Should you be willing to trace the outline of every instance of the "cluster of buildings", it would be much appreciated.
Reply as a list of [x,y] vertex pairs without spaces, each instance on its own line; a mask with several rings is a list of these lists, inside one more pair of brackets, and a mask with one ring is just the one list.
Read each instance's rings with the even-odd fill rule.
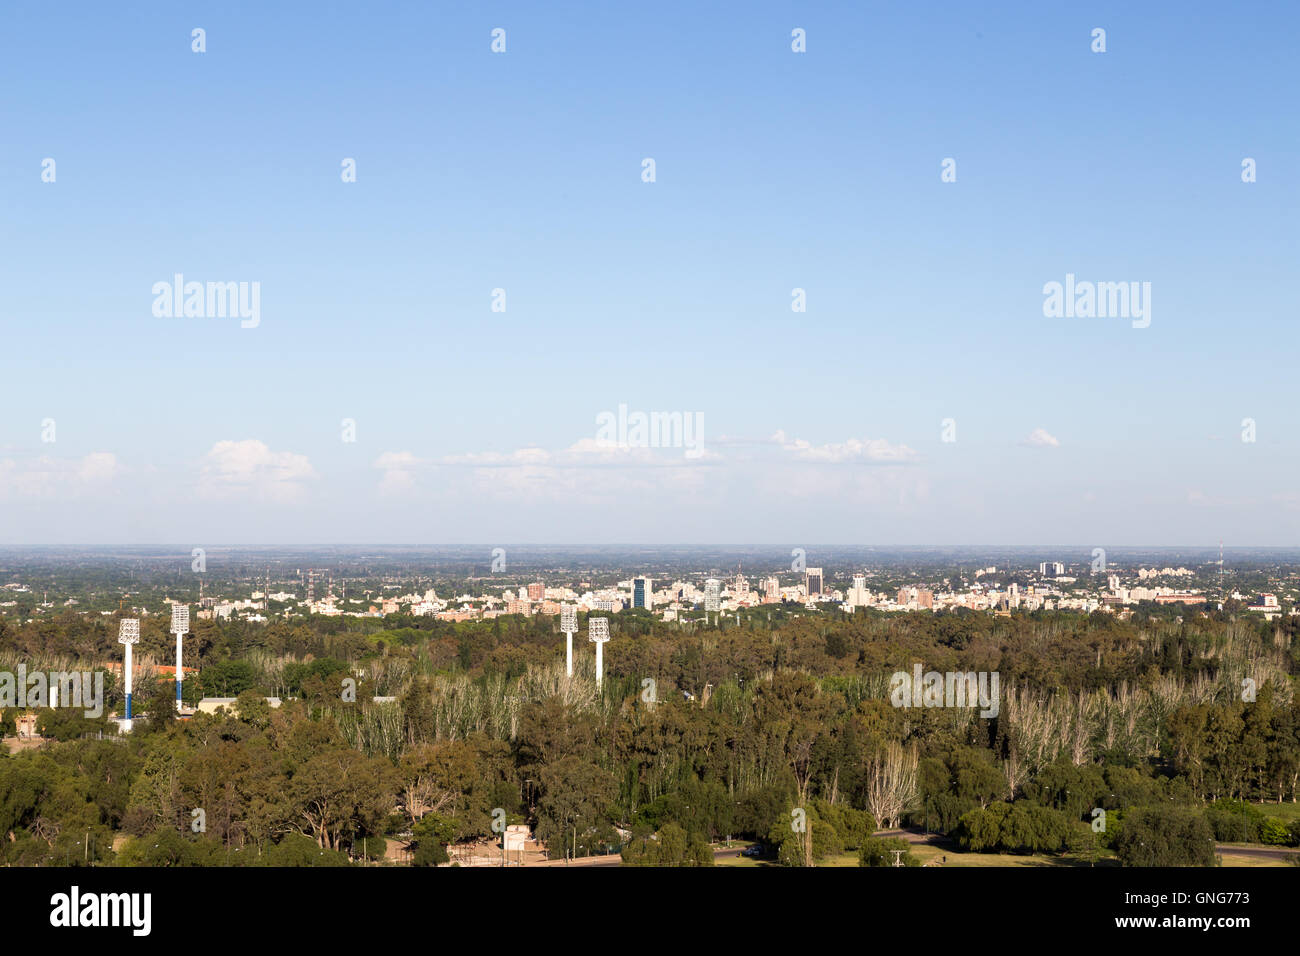
[[1138,580],[1154,579],[1160,577],[1191,577],[1194,573],[1193,571],[1183,567],[1175,569],[1167,567],[1159,570],[1155,568],[1147,569],[1138,568],[1137,574]]
[[709,578],[700,584],[685,580],[658,583],[649,576],[636,576],[606,587],[594,587],[588,582],[580,582],[577,587],[551,587],[539,581],[504,590],[499,594],[464,594],[443,600],[434,590],[385,597],[375,602],[337,598],[331,591],[319,600],[303,602],[301,607],[310,613],[329,615],[377,616],[400,613],[456,621],[491,619],[501,615],[558,615],[563,605],[575,606],[578,610],[614,613],[635,608],[658,613],[667,620],[675,620],[680,612],[700,608],[708,612],[726,612],[756,605],[795,602],[810,604],[819,600],[840,600],[839,591],[826,592],[822,570],[810,567],[798,585],[783,587],[777,577],[766,577],[753,584],[742,572],[729,579]]
[[752,581],[739,571],[730,577],[710,577],[701,582],[680,579],[659,583],[647,576],[636,576],[607,587],[549,587],[540,581],[490,594],[465,594],[441,600],[433,590],[384,598],[376,603],[349,602],[363,607],[349,608],[330,594],[305,606],[312,613],[372,616],[402,613],[454,621],[491,619],[501,615],[558,615],[563,605],[575,606],[579,611],[616,613],[641,608],[672,622],[684,612],[733,613],[742,609],[773,604],[800,604],[811,610],[837,605],[849,613],[863,606],[891,612],[963,608],[1005,614],[1019,610],[1064,609],[1088,612],[1143,602],[1200,604],[1209,599],[1202,591],[1180,591],[1154,583],[1153,577],[1164,572],[1142,573],[1138,580],[1151,580],[1149,585],[1124,586],[1116,573],[1109,576],[1106,591],[1082,594],[1066,587],[1075,583],[1060,562],[1045,562],[1039,566],[1040,580],[1024,586],[1013,581],[1004,586],[988,579],[999,574],[995,566],[978,569],[969,588],[953,589],[911,585],[884,591],[868,585],[868,573],[856,573],[847,589],[829,586],[822,567],[806,567],[797,583],[783,585],[778,576],[760,577]]
[[229,620],[238,612],[241,619],[257,622],[265,622],[268,618],[259,612],[267,610],[266,594],[254,590],[249,599],[233,601],[219,601],[209,597],[200,599],[200,608],[196,614],[197,619],[206,620]]
[[[262,614],[272,601],[312,614],[369,617],[405,614],[455,621],[485,620],[504,615],[559,615],[563,606],[574,606],[580,611],[614,613],[642,608],[670,622],[691,611],[724,614],[763,605],[798,604],[812,610],[837,606],[851,613],[861,606],[884,611],[934,611],[959,608],[1002,614],[1035,610],[1114,611],[1122,616],[1138,603],[1201,605],[1212,599],[1202,590],[1176,588],[1157,579],[1187,577],[1194,573],[1185,568],[1145,569],[1108,575],[1105,589],[1081,591],[1063,563],[1051,561],[1038,564],[1038,576],[1025,585],[1012,580],[1002,585],[997,577],[1026,579],[1026,572],[1017,573],[991,566],[975,570],[970,586],[950,589],[946,578],[936,586],[910,585],[882,590],[869,584],[870,573],[855,573],[848,588],[830,587],[822,567],[807,567],[793,584],[783,584],[778,576],[748,577],[739,570],[734,576],[661,581],[638,575],[606,587],[580,581],[576,587],[551,587],[540,581],[502,589],[499,593],[462,594],[441,599],[435,590],[350,599],[335,595],[332,580],[319,598],[311,587],[304,602],[294,594],[253,592],[248,600],[229,601],[202,600],[198,618],[228,619],[237,612],[244,620],[266,620]],[[1284,611],[1273,593],[1246,607],[1271,619]],[[1246,600],[1236,592],[1233,599]]]
[[[1275,594],[1271,593],[1262,593],[1257,603],[1246,606],[1247,611],[1262,613],[1268,621],[1278,616],[1282,613],[1282,609]],[[1234,600],[1245,600],[1245,596],[1235,591],[1231,594]],[[1294,616],[1300,615],[1300,607],[1293,607],[1290,614]]]
[[[1108,573],[1105,588],[1094,586],[1095,574],[1081,584],[1062,561],[1043,561],[1034,570],[982,567],[966,573],[966,583],[951,587],[948,579],[898,585],[898,575],[887,570],[855,573],[847,587],[830,585],[822,567],[806,567],[792,575],[747,577],[739,568],[734,575],[656,580],[644,574],[606,585],[580,581],[574,586],[549,586],[540,580],[504,588],[497,592],[440,597],[433,588],[399,593],[411,585],[389,578],[378,593],[348,598],[346,581],[337,595],[333,575],[328,570],[308,569],[301,575],[306,594],[271,590],[269,577],[245,599],[220,599],[200,594],[197,619],[265,622],[269,616],[302,614],[383,618],[389,615],[429,616],[448,621],[486,620],[503,615],[559,615],[564,605],[588,612],[648,611],[670,622],[689,612],[726,614],[764,605],[801,605],[810,610],[839,608],[850,613],[862,607],[885,611],[935,611],[960,608],[999,614],[1038,610],[1111,611],[1122,616],[1139,603],[1200,605],[1229,599],[1188,586],[1195,572],[1184,567],[1146,568]],[[1288,597],[1286,609],[1274,593],[1265,593],[1245,607],[1271,620],[1284,613],[1300,614],[1300,604]],[[0,587],[11,593],[29,593],[29,587],[11,582]],[[1249,599],[1235,591],[1230,598],[1244,603]],[[141,618],[149,615],[147,608],[132,609]]]
[[[250,599],[234,601],[203,600],[198,618],[227,620],[238,611],[243,620],[264,621],[268,600],[295,606],[311,614],[383,617],[392,614],[431,616],[448,621],[488,620],[504,615],[558,615],[566,604],[581,611],[613,613],[640,608],[671,622],[690,611],[724,614],[763,605],[798,604],[810,610],[838,606],[850,614],[861,606],[888,612],[964,609],[1007,615],[1014,611],[1069,610],[1090,613],[1102,608],[1127,616],[1128,609],[1140,603],[1201,605],[1211,598],[1201,590],[1182,590],[1155,582],[1157,577],[1190,575],[1186,569],[1138,570],[1135,578],[1148,584],[1125,583],[1118,573],[1109,573],[1105,590],[1083,593],[1069,587],[1077,582],[1058,561],[1039,565],[1039,580],[1024,586],[1012,580],[1004,586],[988,579],[999,574],[995,565],[977,570],[972,585],[961,590],[944,587],[905,586],[885,591],[870,587],[867,573],[854,574],[849,588],[829,587],[822,567],[808,567],[795,584],[783,585],[776,575],[751,580],[739,571],[732,577],[710,577],[699,583],[680,579],[658,584],[649,576],[637,576],[603,588],[580,582],[577,588],[548,586],[540,581],[502,590],[499,594],[463,594],[443,600],[433,589],[377,598],[350,599],[334,595],[332,586],[322,597],[299,602],[294,594],[252,592]],[[1263,613],[1269,620],[1284,612],[1275,594],[1265,594],[1246,610]],[[1232,598],[1245,601],[1243,595],[1233,592]]]

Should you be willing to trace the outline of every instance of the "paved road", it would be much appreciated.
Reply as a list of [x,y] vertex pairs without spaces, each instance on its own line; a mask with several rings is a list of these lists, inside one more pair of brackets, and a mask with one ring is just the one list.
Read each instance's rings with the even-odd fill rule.
[[[1297,848],[1234,844],[1215,844],[1216,853],[1229,853],[1234,855],[1260,859],[1279,859],[1299,852]],[[951,846],[951,842],[939,834],[928,834],[921,830],[899,829],[877,831],[874,835],[882,837],[900,837],[913,844],[946,845]]]
[[610,866],[621,866],[621,855],[611,855],[583,857],[568,861],[563,859],[553,860],[548,860],[527,864],[525,866],[559,867],[572,866],[595,867]]
[[1234,855],[1262,859],[1276,859],[1300,853],[1299,849],[1292,847],[1279,847],[1252,845],[1222,844],[1216,844],[1215,848],[1217,853],[1229,853]]
[[[621,866],[621,857],[617,855],[606,855],[608,856],[583,857],[566,863],[564,859],[556,860],[548,860],[524,864],[526,866],[548,866],[552,867],[575,866],[596,867]],[[743,842],[738,842],[731,847],[718,847],[713,850],[715,860],[739,857],[749,843]]]
[[873,836],[885,838],[901,838],[912,844],[924,844],[937,845],[948,841],[940,834],[927,833],[923,830],[896,828],[895,829],[879,830],[874,832]]
[[[1279,859],[1298,852],[1296,848],[1278,847],[1266,847],[1255,845],[1216,844],[1216,852],[1261,859]],[[875,832],[875,836],[887,838],[901,838],[912,844],[942,846],[951,844],[941,835],[918,830],[896,828]],[[524,865],[537,866],[567,866],[605,867],[621,865],[621,857],[617,855],[585,857],[571,861],[559,860],[543,861]],[[749,843],[738,843],[731,847],[716,847],[713,852],[715,860],[738,857]]]

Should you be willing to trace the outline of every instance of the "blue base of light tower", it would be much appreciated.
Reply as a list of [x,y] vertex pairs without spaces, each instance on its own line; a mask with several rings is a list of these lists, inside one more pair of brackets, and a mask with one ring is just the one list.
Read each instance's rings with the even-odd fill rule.
[[128,720],[132,719],[132,712],[131,705],[132,697],[128,694],[126,697],[126,719]]

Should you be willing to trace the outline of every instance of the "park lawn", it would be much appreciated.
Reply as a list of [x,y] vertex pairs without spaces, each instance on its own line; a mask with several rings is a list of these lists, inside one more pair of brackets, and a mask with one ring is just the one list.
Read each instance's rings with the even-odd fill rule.
[[1264,803],[1252,804],[1267,817],[1275,818],[1287,823],[1300,818],[1300,803],[1285,802],[1280,804],[1276,803]]
[[[946,867],[1033,866],[1073,867],[1092,865],[1090,860],[1072,854],[1040,854],[1022,855],[1003,853],[962,852],[951,847],[921,844],[912,846],[912,851],[922,862]],[[1108,867],[1117,866],[1118,862],[1111,850],[1099,849],[1094,865]]]
[[[1069,855],[1062,856],[1043,854],[1018,855],[1014,854],[961,852],[930,847],[918,847],[913,852],[925,863],[933,861],[937,865],[944,867],[1060,867],[1087,866],[1088,862]],[[1107,866],[1114,862],[1098,858],[1098,865]],[[941,862],[945,856],[947,862]]]
[[[950,867],[1064,867],[1089,866],[1089,861],[1068,854],[1061,856],[1040,854],[1026,855],[963,852],[921,844],[912,846],[912,852],[922,863]],[[1274,868],[1289,866],[1283,854],[1267,859],[1235,854],[1230,851],[1221,851],[1223,867],[1255,867]],[[717,860],[716,865],[724,867],[778,866],[774,861],[737,856]],[[818,865],[824,867],[855,867],[859,865],[857,852],[844,852],[821,861]],[[1119,865],[1111,852],[1103,850],[1095,862],[1098,867],[1114,867]],[[946,855],[946,863],[941,861]]]
[[[1059,856],[1042,854],[1026,855],[963,852],[922,844],[911,846],[911,851],[922,863],[948,867],[962,867],[1087,866],[1089,862],[1070,855]],[[858,854],[854,852],[837,855],[822,862],[821,866],[858,866]],[[1114,866],[1117,862],[1102,855],[1097,862],[1097,866]]]
[[1290,865],[1281,854],[1272,858],[1266,859],[1251,856],[1238,855],[1228,851],[1220,851],[1219,855],[1221,859],[1223,867],[1285,867]]

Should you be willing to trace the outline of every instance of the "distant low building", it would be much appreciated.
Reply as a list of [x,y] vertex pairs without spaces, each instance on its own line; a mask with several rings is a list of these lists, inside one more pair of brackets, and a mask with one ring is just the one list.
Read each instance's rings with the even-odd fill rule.
[[35,738],[39,736],[37,732],[37,714],[28,712],[18,716],[16,720],[16,736],[20,738]]
[[1157,604],[1171,604],[1175,603],[1192,604],[1200,604],[1204,603],[1208,600],[1205,594],[1195,593],[1181,592],[1183,593],[1158,594],[1154,597]]
[[[219,709],[224,707],[232,714],[238,714],[237,697],[204,697],[198,702],[197,711],[214,715]],[[280,697],[267,697],[263,699],[273,708],[280,708],[282,701]]]
[[1263,613],[1267,621],[1271,620],[1275,617],[1281,614],[1282,609],[1275,594],[1269,593],[1262,594],[1260,603],[1247,606],[1246,610],[1252,612]]

